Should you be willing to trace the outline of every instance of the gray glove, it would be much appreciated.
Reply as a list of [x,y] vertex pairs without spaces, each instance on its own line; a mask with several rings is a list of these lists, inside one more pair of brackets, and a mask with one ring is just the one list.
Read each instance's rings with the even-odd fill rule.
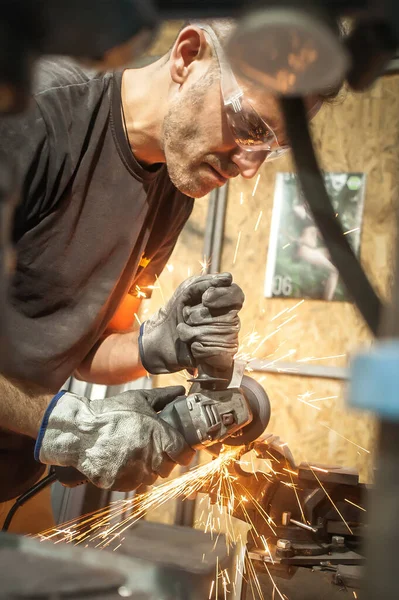
[[169,373],[196,366],[200,363],[206,363],[216,367],[229,368],[238,349],[238,335],[240,328],[238,313],[244,303],[244,295],[240,287],[232,283],[232,276],[229,272],[215,275],[206,275],[189,278],[179,286],[167,304],[141,326],[139,341],[141,362],[148,372],[155,374]]
[[167,477],[176,464],[188,465],[194,456],[194,452],[186,443],[182,435],[159,417],[157,413],[176,398],[185,394],[185,389],[181,386],[140,391],[128,391],[114,397],[98,400],[92,400],[67,392],[58,394],[49,406],[44,417],[35,448],[35,459],[46,464],[74,467],[100,488],[127,491],[137,488],[140,484],[151,485],[158,476]]

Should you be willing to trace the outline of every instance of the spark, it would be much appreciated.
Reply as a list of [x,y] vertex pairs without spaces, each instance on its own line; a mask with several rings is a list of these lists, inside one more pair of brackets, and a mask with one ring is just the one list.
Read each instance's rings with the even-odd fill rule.
[[211,585],[209,597],[209,600],[211,600],[212,595],[215,583],[215,580],[213,580]]
[[283,327],[290,322],[295,319],[297,315],[295,313],[294,315],[285,321],[281,324],[280,324],[278,329],[280,330]]
[[218,588],[219,570],[219,560],[217,555],[216,560],[216,582],[215,599],[219,598],[218,597]]
[[272,564],[274,564],[274,560],[272,555],[267,541],[264,535],[261,535],[260,538],[263,544],[265,549],[268,553],[271,560]]
[[243,205],[244,203],[244,195],[242,191],[240,194],[240,205]]
[[296,309],[304,303],[306,301],[303,299],[301,300],[292,307],[287,310],[287,313],[289,313]]
[[263,344],[277,333],[278,333],[279,329],[276,329],[276,330],[269,334],[264,337],[256,348],[253,352],[253,356],[257,355],[256,354],[263,345]]
[[347,528],[351,535],[353,535],[353,532],[346,521],[336,505],[321,482],[314,470],[308,462],[308,465],[319,484],[321,488],[324,492],[334,508],[340,517]]
[[[259,513],[263,518],[265,522],[268,526],[274,535],[277,535],[271,524],[276,527],[275,523],[265,510],[259,503],[256,499],[249,491],[245,489],[243,485],[238,482],[237,481],[237,485],[243,489],[248,495],[250,500],[254,505],[257,509]],[[257,531],[249,514],[244,505],[241,502],[241,507],[243,510],[246,519],[249,524],[251,524],[255,532]]]
[[296,351],[295,349],[291,349],[289,352],[282,356],[277,358],[272,361],[266,363],[266,366],[269,367],[273,365],[286,358],[291,357],[296,353]]
[[[260,599],[264,600],[264,596],[261,588],[259,580],[252,562],[249,558],[246,558],[246,565],[248,573],[250,576],[250,580],[249,578],[253,598],[255,598],[255,595],[253,587],[253,582],[255,585],[255,587]],[[267,570],[267,567],[265,563],[264,563],[266,568]]]
[[365,452],[369,454],[370,454],[370,451],[352,441],[336,431],[332,429],[323,423],[320,423],[320,425],[324,427],[334,433],[340,437],[344,439],[348,442],[352,444],[360,449]]
[[277,319],[288,311],[288,308],[283,309],[280,313],[279,313],[272,318],[271,321],[272,322]]
[[263,211],[261,210],[258,217],[255,227],[254,231],[256,232],[258,229],[261,219],[262,219]]
[[282,470],[295,476],[298,476],[298,473],[289,469],[285,468],[282,469]]
[[366,509],[345,498],[345,502],[346,502],[361,510],[362,511],[367,512]]
[[240,231],[238,235],[238,237],[235,252],[234,254],[233,265],[235,265],[237,257],[240,244],[242,232]]
[[356,227],[356,228],[349,230],[343,233],[343,235],[347,235],[354,232],[359,231],[360,227]]
[[353,591],[353,595],[356,600],[358,597],[355,591]]
[[[120,535],[146,514],[149,510],[160,507],[167,501],[180,497],[187,497],[198,491],[218,477],[219,481],[218,502],[223,503],[220,492],[222,484],[226,485],[230,476],[227,467],[239,455],[240,447],[224,451],[215,459],[210,462],[190,470],[178,478],[164,483],[152,489],[148,492],[132,499],[115,501],[106,508],[84,516],[63,525],[63,526],[40,533],[37,537],[42,541],[51,540],[57,543],[62,541],[79,545],[85,542],[91,542],[96,547],[105,548],[115,541],[121,542]],[[128,510],[128,517],[124,516]]]
[[334,396],[323,397],[321,398],[311,399],[309,402],[313,403],[316,402],[328,400],[332,399],[336,399],[339,397],[336,395]]
[[[301,514],[301,516],[304,523],[306,521],[303,509],[295,486],[294,485],[291,473],[293,472],[287,469],[282,469],[288,471],[292,485],[292,488],[294,491],[296,498]],[[286,458],[286,464],[288,464],[288,460]],[[297,473],[294,474],[297,476]]]
[[207,273],[209,267],[210,267],[212,260],[212,258],[211,257],[207,258],[205,254],[202,261],[198,261],[201,267],[201,273],[202,275]]
[[283,250],[287,248],[292,244],[290,243],[285,244],[282,248]]
[[171,273],[174,271],[174,265],[173,265],[169,263],[169,264],[166,265],[167,270]]
[[274,590],[275,591],[277,592],[282,600],[286,600],[284,596],[279,589],[272,576],[266,564],[264,562],[264,565],[266,569],[273,586]]
[[329,471],[320,467],[318,467],[314,465],[309,465],[309,466],[313,471],[313,469],[319,472],[325,473],[328,474],[329,472]]
[[145,299],[147,297],[145,293],[141,290],[140,286],[136,285],[135,287],[137,298],[143,298]]
[[252,193],[252,197],[254,197],[256,193],[260,179],[260,174],[258,174],[256,182]]
[[192,268],[190,267],[188,267],[187,272],[187,276],[188,278],[192,276]]
[[135,318],[139,326],[141,326],[141,324],[142,324],[140,319],[136,312],[134,314],[134,318]]
[[298,395],[297,399],[298,401],[307,405],[316,410],[320,411],[321,409],[321,408],[305,400],[304,397],[306,394],[306,393],[302,395]]

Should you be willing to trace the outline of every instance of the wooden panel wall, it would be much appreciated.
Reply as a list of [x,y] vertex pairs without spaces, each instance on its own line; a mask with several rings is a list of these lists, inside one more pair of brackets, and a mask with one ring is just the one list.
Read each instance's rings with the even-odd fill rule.
[[[398,193],[399,153],[398,147],[399,77],[379,81],[369,93],[359,95],[347,94],[336,104],[325,106],[313,121],[313,132],[322,168],[327,171],[359,171],[367,174],[367,185],[364,223],[361,244],[361,259],[367,272],[381,294],[386,296],[390,277],[395,226],[394,219],[394,206]],[[375,436],[373,420],[361,414],[350,412],[344,405],[344,385],[333,381],[292,376],[254,374],[269,392],[272,404],[272,417],[269,430],[279,435],[289,444],[297,460],[358,466],[364,479],[368,479],[372,456],[354,443],[372,452]],[[232,270],[236,280],[244,289],[247,299],[242,315],[242,338],[255,331],[262,337],[274,331],[282,319],[272,320],[281,311],[296,304],[297,300],[263,298],[263,290],[276,172],[294,170],[290,159],[284,159],[262,166],[259,183],[254,194],[256,181],[234,180],[230,185],[225,244],[222,260],[222,270]],[[371,344],[367,329],[351,304],[307,300],[293,313],[297,316],[259,349],[255,356],[273,360],[292,351],[291,360],[349,354],[356,349]],[[318,361],[314,363],[342,366],[347,364],[347,357]],[[303,402],[308,392],[312,399],[335,396],[316,403],[313,407]],[[256,233],[255,227],[262,210],[262,217]],[[240,242],[235,263],[234,259],[239,236]],[[256,343],[249,348],[256,349]]]
[[[381,294],[386,297],[389,287],[395,230],[394,215],[398,192],[399,152],[399,77],[380,80],[368,93],[357,95],[346,93],[340,102],[324,107],[314,120],[313,132],[322,167],[327,171],[359,171],[367,174],[367,186],[364,223],[361,244],[361,260],[371,279]],[[269,430],[281,436],[290,446],[297,460],[358,466],[364,480],[370,480],[371,454],[374,446],[375,430],[373,420],[365,415],[349,411],[345,406],[343,385],[337,382],[293,376],[252,374],[268,389],[272,404],[272,417]],[[255,180],[245,181],[241,178],[234,180],[230,186],[222,264],[222,270],[231,270],[246,294],[246,305],[242,313],[242,338],[255,331],[263,337],[274,330],[278,320],[272,321],[273,317],[289,306],[295,306],[296,300],[264,299],[263,288],[276,172],[294,170],[291,161],[285,158],[261,168],[259,184],[253,196]],[[292,360],[346,354],[344,358],[315,361],[321,364],[347,365],[347,357],[357,348],[369,345],[371,340],[367,330],[350,303],[307,301],[296,310],[296,318],[257,351],[258,358],[285,356],[289,350],[293,351]],[[166,298],[188,274],[199,272],[207,203],[205,199],[196,201],[194,213],[182,235],[170,262],[171,267],[160,278],[161,291],[155,290],[149,311],[155,310],[162,302],[162,293]],[[181,23],[175,23],[165,28],[150,53],[155,55],[165,52],[173,42]],[[164,385],[185,382],[181,375],[157,377],[155,385]],[[312,394],[311,399],[335,397],[315,403],[316,409],[304,403],[307,393]],[[234,257],[239,235],[240,243],[235,263]],[[261,210],[262,216],[258,229],[254,231]]]

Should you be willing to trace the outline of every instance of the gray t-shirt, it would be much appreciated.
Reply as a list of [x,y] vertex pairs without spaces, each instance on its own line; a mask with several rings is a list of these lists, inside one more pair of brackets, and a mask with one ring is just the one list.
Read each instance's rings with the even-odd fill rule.
[[[0,158],[5,155],[16,164],[23,185],[20,202],[15,216],[14,239],[17,251],[17,265],[11,288],[13,310],[7,315],[17,350],[4,359],[6,375],[43,385],[55,393],[79,365],[102,335],[125,294],[137,285],[150,295],[148,288],[162,271],[192,210],[193,200],[179,192],[171,182],[165,165],[157,165],[151,170],[145,169],[135,160],[123,128],[121,108],[121,73],[96,74],[87,72],[65,60],[55,62],[47,60],[41,63],[37,74],[35,92],[30,109],[22,116],[3,119],[0,123]],[[16,496],[39,476],[41,466],[33,461],[33,440],[0,430],[0,501]]]

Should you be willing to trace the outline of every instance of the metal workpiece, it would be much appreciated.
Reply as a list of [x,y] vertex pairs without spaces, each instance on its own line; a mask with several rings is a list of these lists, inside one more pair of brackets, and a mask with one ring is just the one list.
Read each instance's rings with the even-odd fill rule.
[[292,545],[290,540],[280,539],[278,539],[276,544],[277,548],[283,550],[287,550],[291,549]]
[[334,465],[335,466],[325,465],[310,465],[307,463],[301,463],[298,467],[298,475],[301,481],[315,481],[315,472],[320,482],[326,482],[329,484],[337,484],[357,486],[359,483],[359,474],[356,469]]
[[349,370],[345,367],[339,367],[294,361],[268,361],[260,359],[254,359],[249,363],[253,372],[272,373],[284,375],[307,377],[321,379],[327,379],[343,381],[349,379]]
[[282,558],[288,558],[294,556],[294,551],[292,547],[292,544],[290,540],[282,539],[278,539],[276,545],[276,556]]

